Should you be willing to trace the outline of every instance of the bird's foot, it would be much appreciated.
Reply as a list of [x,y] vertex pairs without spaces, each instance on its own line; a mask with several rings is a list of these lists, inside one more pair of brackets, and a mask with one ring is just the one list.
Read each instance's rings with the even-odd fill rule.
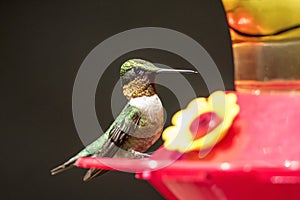
[[150,157],[150,155],[146,153],[142,153],[137,151],[135,151],[131,149],[130,148],[129,152],[131,155],[131,157],[135,159],[148,158]]

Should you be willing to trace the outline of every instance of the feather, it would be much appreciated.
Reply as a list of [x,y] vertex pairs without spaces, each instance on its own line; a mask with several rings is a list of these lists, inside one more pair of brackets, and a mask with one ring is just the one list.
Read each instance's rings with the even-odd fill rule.
[[92,169],[89,169],[86,173],[83,178],[83,181],[87,182],[98,176],[105,174],[107,171],[108,173],[108,170],[104,170],[96,169],[90,168]]
[[[141,115],[140,111],[136,107],[132,106],[128,103],[125,107],[120,114],[109,128],[103,135],[80,152],[69,160],[63,164],[51,170],[51,174],[54,175],[58,173],[62,172],[73,167],[76,160],[80,157],[92,156],[95,157],[113,157],[122,146],[126,142],[130,136],[138,126],[139,120],[141,119]],[[108,170],[91,169],[88,170],[83,179],[86,181],[90,180],[95,177],[104,174]]]
[[[137,109],[135,113],[131,111],[130,119],[129,120],[125,118],[121,120],[111,129],[108,140],[104,143],[103,147],[100,149],[98,153],[93,156],[96,157],[113,157],[122,146],[127,140],[129,138],[129,134],[137,128],[137,125],[141,117],[140,113]],[[89,169],[85,175],[83,179],[85,181],[89,181],[94,178],[98,176],[102,175],[107,172],[107,170],[93,169]]]
[[55,168],[50,171],[52,176],[53,175],[54,175],[62,172],[75,166],[73,165],[75,161],[68,161],[64,163],[65,164],[59,165],[59,166]]

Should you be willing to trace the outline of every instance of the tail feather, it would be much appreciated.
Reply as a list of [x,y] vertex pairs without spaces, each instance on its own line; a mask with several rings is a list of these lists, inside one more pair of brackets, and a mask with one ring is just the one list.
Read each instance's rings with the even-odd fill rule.
[[92,169],[89,169],[86,173],[83,178],[83,181],[87,182],[96,177],[102,175],[107,172],[109,171],[107,170],[103,170],[91,168]]
[[52,176],[53,175],[54,175],[62,172],[73,167],[74,167],[74,162],[76,161],[69,161],[67,162],[66,162],[63,164],[55,168],[50,171]]

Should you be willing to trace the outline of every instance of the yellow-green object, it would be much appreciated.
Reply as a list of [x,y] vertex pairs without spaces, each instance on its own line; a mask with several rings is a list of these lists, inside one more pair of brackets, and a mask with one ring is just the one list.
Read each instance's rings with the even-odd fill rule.
[[[239,111],[239,107],[236,103],[237,99],[236,95],[232,93],[226,94],[221,91],[217,91],[212,94],[209,98],[197,98],[190,102],[186,109],[178,111],[172,118],[172,122],[173,126],[168,127],[163,133],[162,137],[164,141],[164,148],[171,150],[176,150],[182,152],[188,152],[188,151],[212,148],[216,144],[224,138],[228,130]],[[208,114],[206,113],[212,113],[215,115],[209,115],[214,117],[204,119],[204,123],[199,123],[197,130],[201,129],[203,125],[208,125],[207,132],[199,138],[195,138],[195,133],[191,131],[191,127],[194,121],[202,115]]]
[[237,91],[254,92],[274,92],[299,91],[299,87],[295,85],[300,85],[300,0],[286,0],[282,1],[278,0],[222,0],[226,13],[232,41],[234,58],[236,87]]
[[[289,39],[296,38],[300,38],[300,0],[286,0],[282,1],[278,0],[223,0],[224,5],[230,27],[232,28],[231,32],[232,40],[260,41]],[[246,37],[249,35],[255,37]]]

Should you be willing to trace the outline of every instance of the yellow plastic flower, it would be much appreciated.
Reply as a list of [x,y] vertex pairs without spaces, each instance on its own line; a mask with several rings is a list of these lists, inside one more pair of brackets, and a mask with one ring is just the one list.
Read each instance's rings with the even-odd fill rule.
[[239,107],[236,103],[237,99],[236,95],[232,93],[226,94],[220,90],[212,94],[207,98],[197,98],[190,102],[186,109],[178,111],[173,117],[172,120],[173,125],[165,129],[162,136],[165,148],[171,150],[176,150],[182,152],[212,148],[216,144],[223,139],[232,123],[239,111]]

